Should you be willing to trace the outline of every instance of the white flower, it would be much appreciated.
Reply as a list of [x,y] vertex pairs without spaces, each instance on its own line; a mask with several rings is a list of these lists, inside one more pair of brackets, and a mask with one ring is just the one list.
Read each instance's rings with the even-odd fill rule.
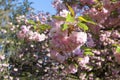
[[71,13],[65,9],[61,11],[60,14],[61,17],[67,17],[68,13]]
[[39,40],[37,41],[43,41],[47,38],[45,34],[40,34],[39,36]]
[[108,13],[108,10],[104,8],[103,7],[103,12],[106,13]]
[[87,64],[88,62],[89,64],[89,60],[90,60],[88,56],[85,57],[81,59],[83,60],[80,60],[79,65],[83,65],[83,66]]

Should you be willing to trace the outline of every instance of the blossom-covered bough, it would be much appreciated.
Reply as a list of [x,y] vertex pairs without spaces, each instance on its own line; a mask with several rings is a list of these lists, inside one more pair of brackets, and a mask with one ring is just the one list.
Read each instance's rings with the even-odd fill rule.
[[[16,24],[8,24],[10,25],[9,30],[11,31],[6,32],[2,30],[1,29],[1,33],[5,32],[4,35],[5,34],[9,34],[8,41],[2,42],[5,43],[8,48],[10,45],[14,47],[14,49],[11,48],[6,51],[12,55],[9,55],[9,66],[7,65],[9,69],[10,73],[10,76],[13,76],[13,78],[17,76],[24,76],[29,75],[28,79],[32,77],[36,77],[36,80],[63,80],[65,79],[72,80],[76,79],[81,80],[95,80],[100,79],[104,80],[119,79],[120,72],[119,68],[120,62],[120,21],[119,23],[120,17],[120,1],[118,0],[73,0],[75,1],[69,0],[54,0],[53,2],[53,6],[57,11],[55,15],[51,16],[47,13],[40,13],[36,15],[31,14],[30,16],[21,16],[17,17],[16,22]],[[4,60],[5,56],[1,56],[0,59],[1,61]]]

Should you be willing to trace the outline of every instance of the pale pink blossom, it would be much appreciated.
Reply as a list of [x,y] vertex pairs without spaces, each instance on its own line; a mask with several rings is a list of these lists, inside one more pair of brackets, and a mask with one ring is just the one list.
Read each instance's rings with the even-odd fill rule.
[[53,27],[50,31],[49,35],[51,38],[50,42],[52,49],[53,49],[59,52],[67,53],[71,52],[79,46],[80,46],[84,45],[87,40],[87,34],[84,32],[77,32],[73,31],[68,37],[68,31],[67,30],[63,31],[61,29],[61,25],[65,22],[61,21],[53,20],[55,21],[52,25]]
[[25,33],[29,31],[29,27],[28,29],[27,26],[23,25],[21,26],[21,30]]
[[91,5],[96,3],[96,0],[80,0],[80,3],[85,4]]
[[73,54],[78,56],[82,56],[84,52],[84,50],[81,50],[79,46],[78,48],[76,48],[73,52]]
[[67,16],[70,12],[68,10],[64,9],[61,11],[60,12],[60,16],[63,17],[67,17]]
[[88,62],[89,64],[89,60],[90,60],[88,56],[84,56],[86,57],[80,59],[79,61],[79,65],[85,66]]
[[86,45],[89,47],[94,47],[95,46],[95,42],[93,40],[92,35],[89,34],[87,40]]
[[116,53],[114,54],[115,60],[119,65],[120,63],[120,53]]
[[55,50],[51,50],[50,55],[51,58],[57,60],[59,62],[63,63],[65,60],[67,58],[56,51]]
[[5,59],[5,55],[0,55],[0,60],[4,60]]
[[108,12],[108,10],[104,8],[103,9],[103,13],[107,14]]
[[29,40],[34,40],[33,37],[34,32],[30,30],[30,31],[27,32],[25,37]]
[[45,34],[37,34],[35,38],[35,41],[39,41],[39,42],[43,41],[47,38]]
[[17,37],[20,39],[24,39],[25,37],[25,33],[23,31],[19,31],[17,34]]
[[71,64],[63,71],[68,74],[70,73],[75,74],[78,70],[78,69],[77,65],[73,64]]
[[71,52],[79,46],[82,46],[84,43],[85,45],[85,43],[87,40],[87,34],[83,32],[72,32],[70,36],[66,36],[68,35],[64,34],[64,31],[63,33],[61,32],[62,33],[59,32],[57,33],[55,33],[50,42],[52,48],[58,51],[58,52],[62,52],[60,51],[67,53]]

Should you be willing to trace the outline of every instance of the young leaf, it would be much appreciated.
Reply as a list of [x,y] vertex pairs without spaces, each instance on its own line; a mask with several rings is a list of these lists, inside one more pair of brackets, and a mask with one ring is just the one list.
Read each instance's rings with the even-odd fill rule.
[[53,16],[51,17],[58,20],[62,20],[64,21],[67,20],[63,17],[59,16]]
[[90,52],[84,52],[84,55],[88,56],[86,55],[90,56],[94,56],[94,53]]
[[74,17],[72,17],[68,12],[68,14],[66,18],[66,22],[74,22],[75,21]]
[[89,29],[87,25],[84,23],[79,22],[78,25],[78,26],[84,30],[85,31],[87,31]]
[[116,51],[118,53],[120,53],[120,46],[117,46]]
[[35,24],[33,27],[36,31],[37,27]]
[[91,51],[91,49],[89,48],[85,48],[84,51],[87,52]]
[[78,20],[85,22],[90,23],[95,25],[96,23],[91,20],[88,20],[83,17],[84,16],[80,16],[79,15]]
[[28,20],[29,25],[30,24],[35,25],[35,22],[32,20]]
[[62,31],[66,30],[67,28],[68,30],[68,25],[67,24],[63,24],[62,27]]
[[72,7],[67,4],[66,4],[73,17],[75,16],[74,9],[73,11]]
[[41,24],[43,25],[40,25],[39,29],[40,27],[40,30],[44,31],[51,28],[51,26],[45,24]]
[[80,16],[77,18],[81,21],[87,22],[87,20],[81,16]]

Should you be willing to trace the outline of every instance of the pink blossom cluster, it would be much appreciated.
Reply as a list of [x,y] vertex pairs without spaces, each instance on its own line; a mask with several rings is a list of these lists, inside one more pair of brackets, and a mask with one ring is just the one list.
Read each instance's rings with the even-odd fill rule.
[[50,31],[49,36],[51,37],[50,44],[51,50],[50,55],[51,53],[51,58],[55,59],[56,60],[61,63],[64,63],[70,56],[71,58],[71,52],[73,55],[77,55],[79,56],[83,55],[83,51],[79,49],[81,48],[80,47],[84,45],[87,41],[87,33],[80,31],[79,32],[75,31],[71,32],[68,36],[68,30],[63,31],[61,30],[61,26],[64,22],[62,21],[54,20],[54,23],[52,23],[52,29]]
[[104,28],[108,28],[113,27],[120,26],[119,20],[120,20],[119,16],[120,18],[120,8],[119,10],[120,5],[120,1],[113,2],[110,0],[101,0],[101,5],[99,2],[98,4],[102,6],[99,6],[93,7],[89,9],[84,12],[86,14],[87,13],[94,21],[98,23],[99,27]]
[[[64,21],[60,20],[53,20],[53,22],[51,24],[52,28],[49,35],[51,38],[50,42],[51,48],[51,53],[50,53],[52,58],[62,63],[67,62],[65,61],[71,57],[71,53],[74,54],[75,61],[77,61],[77,65],[81,66],[86,67],[86,64],[89,63],[90,59],[89,56],[83,56],[84,50],[80,49],[80,47],[84,45],[90,48],[94,48],[96,47],[98,48],[102,46],[109,46],[113,44],[116,44],[119,38],[119,32],[117,31],[113,32],[105,31],[101,32],[102,30],[100,29],[114,28],[120,26],[119,19],[120,21],[119,15],[120,17],[120,11],[119,6],[120,8],[120,2],[119,0],[114,1],[108,0],[79,0],[81,5],[73,4],[72,6],[72,2],[70,5],[73,9],[75,13],[75,17],[76,15],[82,12],[82,14],[79,14],[84,16],[88,15],[96,24],[91,24],[87,23],[87,24],[89,28],[90,33],[88,33],[81,31],[76,31],[70,32],[72,33],[68,35],[68,30],[62,31],[61,29],[61,25],[65,23]],[[64,4],[63,5],[61,0],[58,0],[60,1],[55,0],[53,4],[55,8],[56,8],[58,12],[57,15],[58,15],[62,17],[66,17],[68,13],[70,13],[68,9]],[[73,62],[65,69],[66,72],[71,73],[75,73],[78,71]],[[102,53],[98,51],[97,54],[98,54]],[[76,58],[78,58],[83,58],[80,60]],[[81,6],[83,6],[82,10],[81,7]],[[118,39],[115,41],[114,39]],[[79,13],[78,11],[79,8]],[[96,45],[99,44],[101,45]],[[95,54],[94,50],[93,51]]]
[[91,48],[96,46],[96,45],[91,34],[88,34],[86,45]]
[[96,0],[80,0],[80,3],[85,5],[86,3],[88,5],[92,5],[96,3]]
[[63,2],[60,0],[54,0],[53,3],[52,3],[54,8],[59,12],[63,9],[66,9],[65,3],[64,5]]
[[120,53],[116,53],[114,54],[115,60],[119,65],[120,63]]
[[30,30],[30,26],[27,26],[23,25],[22,27],[21,25],[21,30],[17,33],[17,37],[20,39],[26,39],[32,41],[36,41],[40,42],[45,40],[47,38],[45,34],[41,34],[37,32],[32,32],[34,31]]
[[37,22],[40,22],[42,24],[46,24],[48,19],[49,17],[50,19],[50,17],[49,13],[47,13],[39,12],[39,13],[35,15],[36,14],[30,14],[32,15],[28,16],[28,18]]
[[120,43],[114,40],[115,39],[119,39],[120,37],[120,33],[117,31],[111,32],[113,31],[103,31],[105,32],[101,31],[100,38],[99,37],[100,41],[104,44],[102,45],[110,45],[114,44],[118,44]]

